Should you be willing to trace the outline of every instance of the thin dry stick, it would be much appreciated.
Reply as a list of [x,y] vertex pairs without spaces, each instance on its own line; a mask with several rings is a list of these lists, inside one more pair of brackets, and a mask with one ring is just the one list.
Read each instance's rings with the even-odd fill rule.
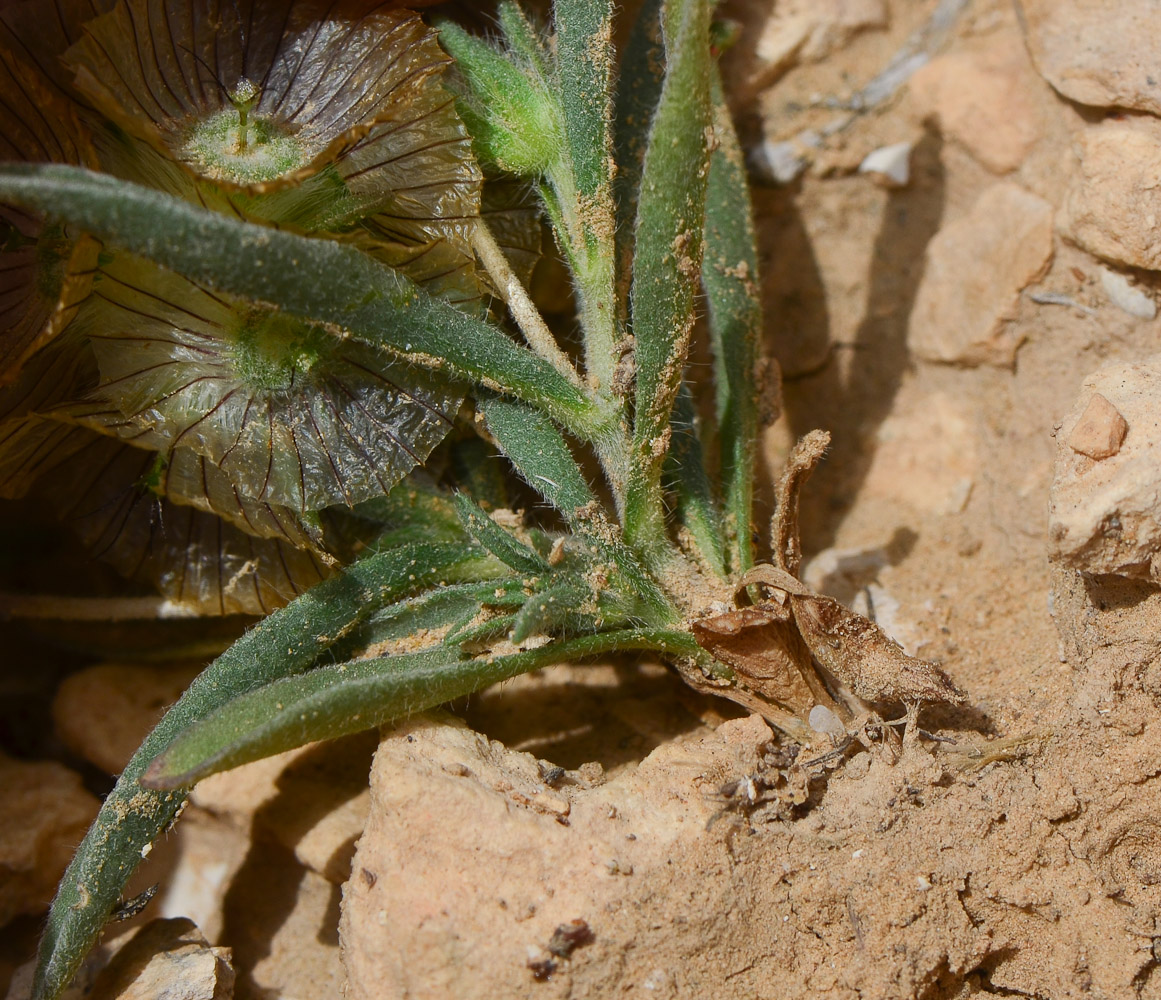
[[496,284],[512,316],[532,349],[576,385],[583,385],[582,380],[566,354],[561,350],[532,300],[511,267],[487,225],[480,220],[474,229],[473,247],[489,275]]
[[163,598],[149,597],[119,598],[81,598],[52,595],[23,595],[0,592],[0,620],[17,619],[46,619],[66,621],[109,621],[160,620],[199,617],[197,611],[189,607],[173,603]]

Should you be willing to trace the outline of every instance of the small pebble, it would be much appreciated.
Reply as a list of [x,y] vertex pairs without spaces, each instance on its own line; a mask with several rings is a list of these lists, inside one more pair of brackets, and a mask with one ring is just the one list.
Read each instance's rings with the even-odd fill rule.
[[818,733],[841,737],[845,735],[845,729],[841,721],[831,709],[821,704],[813,706],[808,717],[808,723],[812,730]]
[[1111,457],[1119,451],[1128,429],[1127,422],[1113,404],[1100,393],[1094,393],[1082,415],[1068,439],[1069,446],[1075,451],[1098,461]]
[[797,178],[807,167],[807,160],[801,154],[797,145],[791,142],[773,142],[767,141],[754,148],[751,154],[751,165],[757,174],[778,184],[788,184]]

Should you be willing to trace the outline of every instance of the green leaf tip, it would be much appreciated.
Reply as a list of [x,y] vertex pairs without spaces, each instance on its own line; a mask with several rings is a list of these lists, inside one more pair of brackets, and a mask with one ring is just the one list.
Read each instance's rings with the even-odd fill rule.
[[495,522],[488,515],[463,493],[456,493],[454,499],[457,513],[468,532],[492,554],[516,571],[532,574],[546,573],[551,567],[541,556]]
[[440,41],[453,57],[469,91],[456,104],[473,137],[473,147],[482,163],[519,176],[540,176],[561,156],[560,110],[536,64],[520,51],[529,45],[523,38],[521,48],[500,48],[465,31],[454,23],[441,23]]

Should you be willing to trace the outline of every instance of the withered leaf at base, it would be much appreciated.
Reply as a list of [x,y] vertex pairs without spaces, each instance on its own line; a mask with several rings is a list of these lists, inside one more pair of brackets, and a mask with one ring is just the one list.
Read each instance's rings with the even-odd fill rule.
[[740,685],[804,718],[815,704],[832,704],[812,667],[810,651],[792,620],[790,608],[774,602],[769,602],[692,622],[692,632],[699,645],[735,671]]

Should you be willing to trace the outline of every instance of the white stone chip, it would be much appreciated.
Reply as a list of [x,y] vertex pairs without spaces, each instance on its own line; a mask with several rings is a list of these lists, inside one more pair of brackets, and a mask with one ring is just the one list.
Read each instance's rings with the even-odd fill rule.
[[910,182],[910,158],[913,146],[910,142],[900,142],[876,149],[865,157],[858,168],[860,173],[868,174],[882,181],[886,186],[897,188],[905,187]]
[[1158,307],[1152,297],[1132,284],[1124,274],[1105,268],[1100,268],[1100,282],[1111,303],[1131,315],[1148,320],[1155,319]]

